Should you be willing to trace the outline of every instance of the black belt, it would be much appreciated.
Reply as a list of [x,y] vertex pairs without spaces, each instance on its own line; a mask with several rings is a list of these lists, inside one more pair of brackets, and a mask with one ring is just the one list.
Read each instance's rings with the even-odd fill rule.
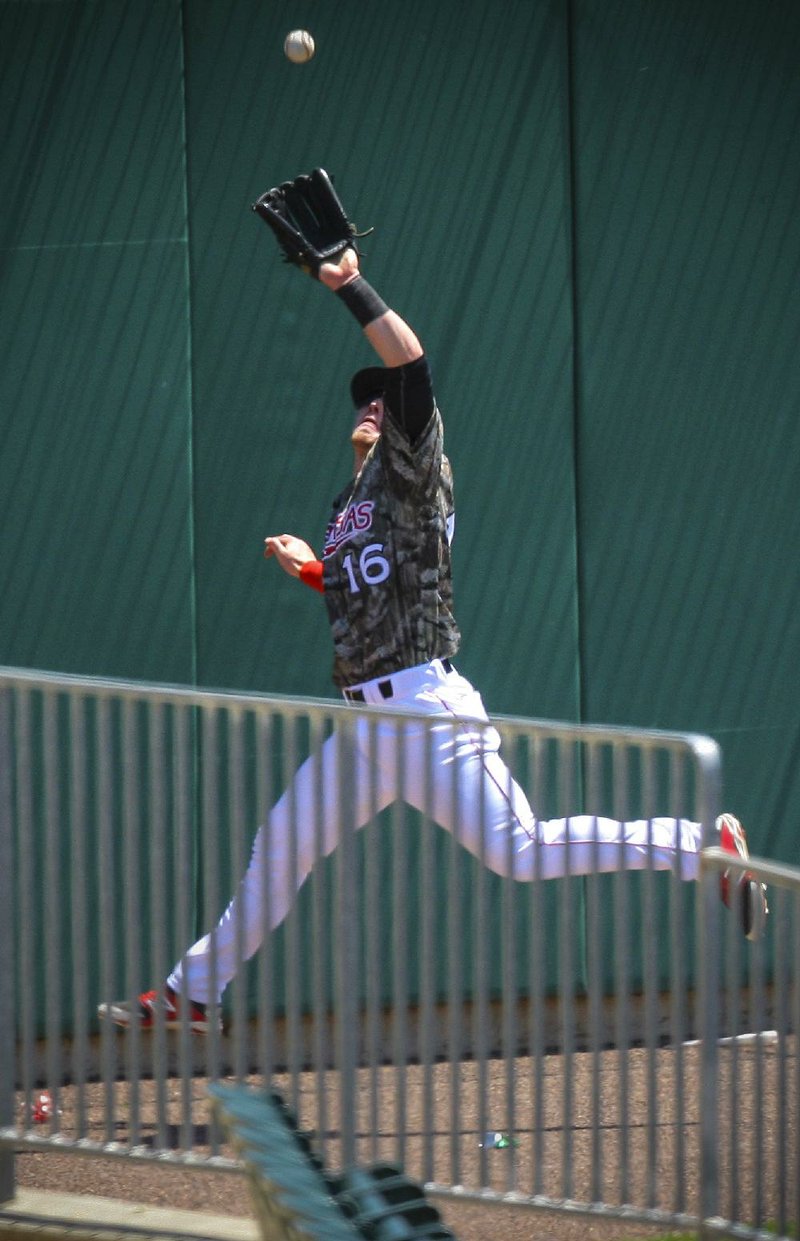
[[[350,689],[344,688],[343,695],[347,701],[364,703],[366,700],[363,689],[359,688]],[[391,678],[387,678],[378,682],[378,689],[383,699],[388,700],[392,698],[394,694]],[[440,661],[443,668],[446,673],[452,673],[452,664],[448,658],[445,658]]]

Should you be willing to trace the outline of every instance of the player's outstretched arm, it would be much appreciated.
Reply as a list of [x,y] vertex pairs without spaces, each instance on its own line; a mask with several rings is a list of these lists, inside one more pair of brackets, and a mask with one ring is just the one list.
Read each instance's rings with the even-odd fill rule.
[[274,234],[286,260],[318,279],[337,294],[362,326],[368,339],[386,368],[398,368],[423,357],[423,349],[414,332],[402,318],[389,308],[360,274],[357,247],[352,239],[360,235],[348,218],[326,171],[320,168],[269,190],[253,204],[253,209],[263,218]]
[[360,274],[358,255],[354,249],[348,248],[333,261],[320,264],[319,280],[340,297],[360,322],[367,338],[386,367],[398,367],[414,361],[423,355],[423,348],[414,331],[397,312],[388,307]]

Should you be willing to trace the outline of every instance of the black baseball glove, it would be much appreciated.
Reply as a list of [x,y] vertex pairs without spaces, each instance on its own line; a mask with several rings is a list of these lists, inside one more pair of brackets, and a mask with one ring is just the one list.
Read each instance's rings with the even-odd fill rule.
[[328,175],[323,169],[316,169],[308,175],[302,175],[267,191],[253,204],[252,209],[264,219],[274,233],[283,252],[284,260],[297,266],[317,278],[321,264],[334,258],[350,246],[358,252],[356,239],[368,233],[358,233],[348,218]]

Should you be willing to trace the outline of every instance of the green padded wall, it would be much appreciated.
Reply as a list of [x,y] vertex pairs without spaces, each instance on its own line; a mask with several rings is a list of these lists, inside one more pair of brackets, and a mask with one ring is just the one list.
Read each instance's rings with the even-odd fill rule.
[[800,535],[800,379],[797,362],[800,333],[800,141],[800,8],[794,3],[658,0],[644,6],[636,0],[581,0],[576,42],[576,261],[579,318],[578,485],[581,622],[582,712],[587,719],[708,732],[723,745],[727,801],[746,821],[754,850],[797,863],[796,815],[800,804],[798,685],[800,633],[795,564]]
[[0,245],[0,415],[2,419],[0,583],[0,662],[59,670],[185,681],[194,677],[191,529],[190,403],[188,381],[188,300],[180,23],[173,3],[138,5],[105,0],[101,3],[0,3],[0,180],[4,188]]

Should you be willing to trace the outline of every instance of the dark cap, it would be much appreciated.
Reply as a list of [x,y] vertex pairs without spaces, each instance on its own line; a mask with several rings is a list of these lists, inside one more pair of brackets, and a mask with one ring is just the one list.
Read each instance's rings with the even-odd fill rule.
[[350,385],[351,395],[356,410],[369,403],[372,398],[379,396],[383,396],[386,384],[386,370],[381,367],[369,367],[359,371],[353,375]]

